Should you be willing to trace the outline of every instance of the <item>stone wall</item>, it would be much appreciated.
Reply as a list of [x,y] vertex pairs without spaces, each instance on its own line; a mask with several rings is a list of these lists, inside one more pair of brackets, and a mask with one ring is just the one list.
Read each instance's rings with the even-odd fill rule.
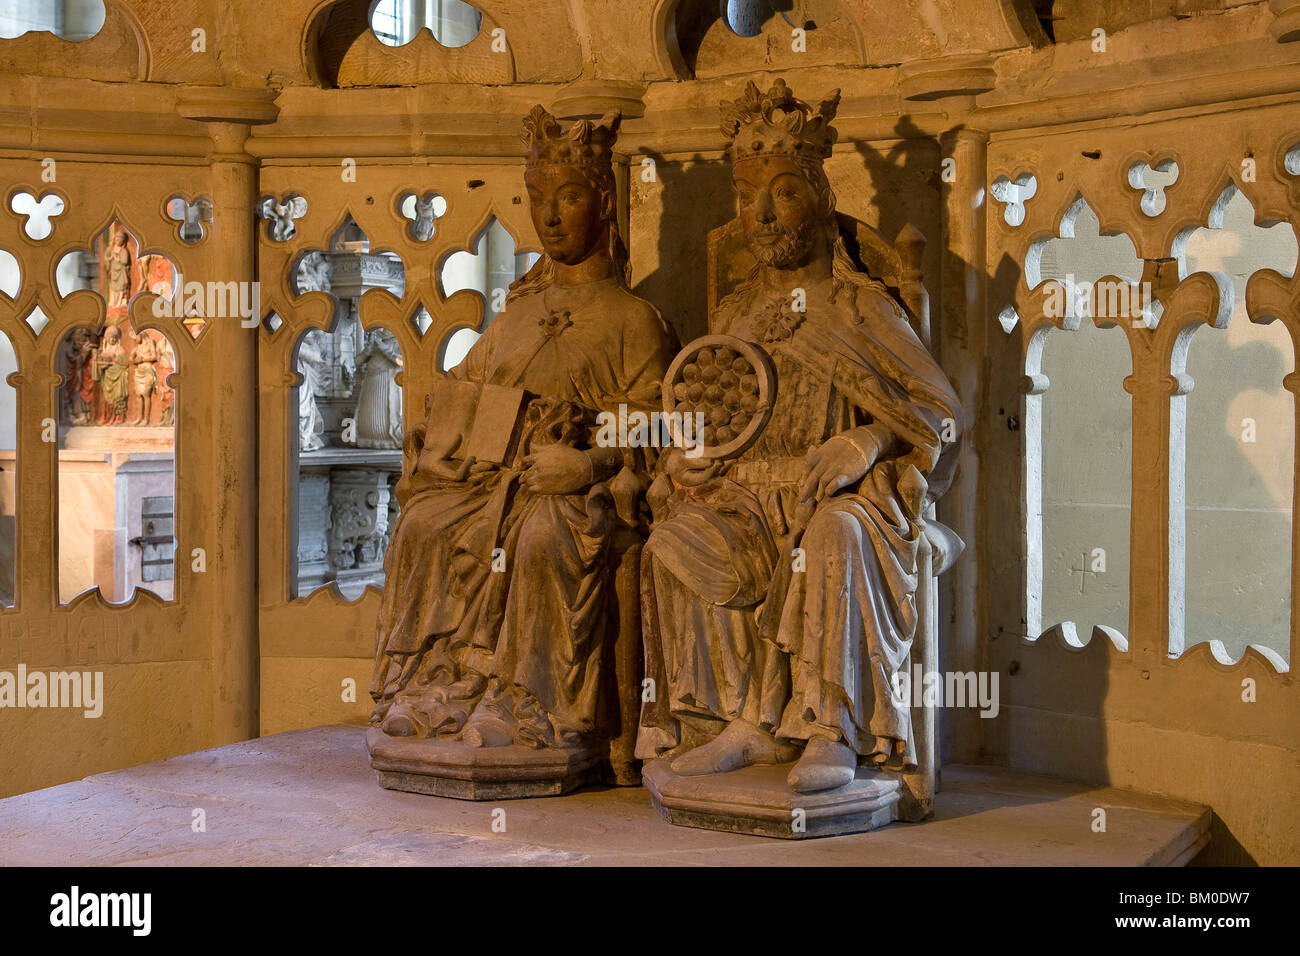
[[[490,304],[474,290],[446,294],[438,267],[497,220],[523,254],[536,249],[522,194],[518,121],[536,101],[565,117],[622,109],[623,220],[635,285],[687,339],[705,328],[705,234],[733,215],[716,106],[751,78],[763,85],[780,74],[809,101],[840,87],[839,142],[827,168],[841,208],[893,236],[908,223],[923,233],[934,346],[966,405],[972,439],[940,516],[967,540],[967,552],[943,581],[942,660],[946,670],[997,669],[1004,705],[994,721],[956,710],[941,715],[946,760],[995,762],[1198,800],[1215,807],[1223,859],[1296,860],[1300,834],[1283,809],[1296,789],[1300,699],[1283,654],[1245,648],[1240,633],[1266,629],[1293,653],[1291,530],[1279,530],[1295,489],[1291,399],[1296,288],[1288,272],[1255,271],[1240,305],[1227,302],[1212,277],[1178,274],[1175,245],[1185,231],[1207,227],[1229,182],[1249,200],[1258,223],[1296,221],[1300,168],[1286,158],[1300,141],[1298,7],[1290,2],[1060,3],[1054,43],[1028,0],[973,0],[959,4],[816,3],[803,40],[774,18],[742,38],[717,17],[717,3],[482,0],[479,36],[453,49],[427,35],[387,48],[364,28],[365,3],[292,0],[266,7],[106,0],[107,19],[96,37],[75,44],[41,33],[1,41],[0,248],[16,256],[24,285],[0,303],[0,327],[17,353],[17,606],[0,611],[0,665],[103,667],[113,716],[96,722],[53,711],[0,713],[0,792],[14,792],[255,734],[365,717],[377,591],[349,600],[327,588],[297,599],[290,581],[298,518],[294,344],[305,329],[329,327],[336,305],[326,293],[292,294],[291,274],[300,252],[325,248],[350,214],[373,244],[404,261],[403,297],[370,291],[359,304],[362,323],[388,325],[402,345],[406,425],[413,424],[453,333],[482,327]],[[194,281],[261,281],[260,326],[212,320],[196,340],[173,319],[178,365],[176,594],[112,607],[101,592],[60,605],[54,528],[58,466],[40,426],[55,411],[53,342],[104,313],[93,293],[58,294],[52,279],[60,256],[89,242],[116,215]],[[1055,237],[1080,194],[1097,215],[1101,234],[1125,234],[1164,308],[1159,327],[1063,329],[1045,314],[1046,281],[1027,281],[1031,246]],[[67,200],[49,239],[31,240],[8,200],[16,189]],[[1158,216],[1146,213],[1131,169],[1176,157],[1181,175]],[[279,240],[251,213],[262,197],[307,199],[290,237]],[[174,196],[211,202],[211,229],[195,244],[164,211]],[[433,190],[447,201],[431,238],[413,237],[403,200]],[[1071,565],[1106,549],[1097,603],[1080,607]],[[1232,446],[1229,425],[1255,417],[1260,441]],[[23,321],[37,304],[52,320],[39,336]],[[1216,579],[1215,570],[1254,561],[1258,571]],[[1032,174],[1035,191],[1006,189]],[[1241,618],[1210,620],[1228,606]]]

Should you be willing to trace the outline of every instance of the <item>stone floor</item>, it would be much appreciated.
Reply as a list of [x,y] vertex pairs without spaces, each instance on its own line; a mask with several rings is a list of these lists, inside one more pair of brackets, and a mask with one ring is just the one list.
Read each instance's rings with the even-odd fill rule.
[[[330,726],[286,733],[165,760],[0,800],[0,865],[582,865],[1157,865],[1186,863],[1205,843],[1210,813],[1202,807],[1117,789],[1096,788],[994,767],[946,766],[935,817],[920,825],[897,824],[872,833],[795,842],[670,826],[658,818],[644,789],[592,788],[558,798],[479,803],[382,790],[368,764],[362,727]],[[1106,807],[1106,833],[1092,832],[1093,810]],[[496,810],[505,810],[504,833],[492,829]],[[196,810],[202,810],[206,832],[195,832]]]

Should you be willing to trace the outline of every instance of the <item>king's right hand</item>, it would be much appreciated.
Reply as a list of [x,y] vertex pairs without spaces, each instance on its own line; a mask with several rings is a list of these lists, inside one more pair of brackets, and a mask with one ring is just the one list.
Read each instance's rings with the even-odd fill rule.
[[701,485],[715,477],[721,466],[721,461],[701,456],[689,458],[681,448],[673,447],[667,454],[665,468],[674,485],[680,488],[689,488]]

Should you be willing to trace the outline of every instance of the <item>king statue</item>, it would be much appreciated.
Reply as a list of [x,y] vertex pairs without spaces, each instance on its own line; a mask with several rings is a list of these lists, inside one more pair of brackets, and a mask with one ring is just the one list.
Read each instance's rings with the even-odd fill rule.
[[679,777],[722,773],[754,764],[793,764],[785,779],[791,791],[805,793],[838,789],[854,781],[859,762],[887,771],[913,772],[917,761],[908,703],[896,692],[895,675],[905,671],[917,626],[918,553],[923,536],[946,532],[926,519],[927,504],[946,490],[958,449],[960,408],[952,387],[912,328],[896,297],[856,266],[836,225],[835,198],[822,167],[834,142],[838,91],[813,110],[779,80],[764,94],[751,82],[740,100],[722,105],[739,220],[756,268],[712,313],[709,332],[733,337],[765,351],[776,374],[770,416],[754,442],[733,460],[691,456],[676,448],[661,457],[650,496],[656,518],[642,556],[641,575],[647,674],[658,690],[643,706],[636,756],[666,759]]

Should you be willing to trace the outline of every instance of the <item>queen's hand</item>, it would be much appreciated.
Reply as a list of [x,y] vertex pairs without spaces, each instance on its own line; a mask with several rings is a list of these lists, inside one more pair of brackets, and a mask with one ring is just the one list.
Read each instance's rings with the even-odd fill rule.
[[542,447],[525,457],[522,462],[525,469],[521,479],[525,488],[538,494],[572,494],[584,490],[595,481],[593,464],[588,454],[584,451],[560,444],[550,444]]

